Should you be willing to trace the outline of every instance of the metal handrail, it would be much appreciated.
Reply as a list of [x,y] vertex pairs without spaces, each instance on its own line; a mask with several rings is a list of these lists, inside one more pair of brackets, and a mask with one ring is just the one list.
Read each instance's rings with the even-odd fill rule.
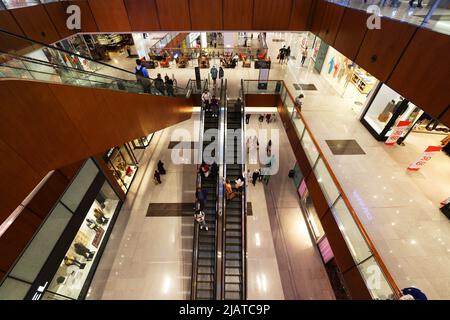
[[[198,260],[198,251],[199,231],[199,227],[198,223],[194,219],[194,225],[193,248],[192,264],[191,285],[191,293],[190,300],[196,300],[197,284]],[[200,113],[199,139],[198,146],[198,163],[202,163],[203,147],[203,139],[204,125],[205,117],[204,106],[202,105]],[[201,186],[201,175],[198,173],[199,169],[199,165],[197,165],[196,176],[197,174],[196,181],[196,189]],[[198,204],[196,198],[195,205],[195,210]]]

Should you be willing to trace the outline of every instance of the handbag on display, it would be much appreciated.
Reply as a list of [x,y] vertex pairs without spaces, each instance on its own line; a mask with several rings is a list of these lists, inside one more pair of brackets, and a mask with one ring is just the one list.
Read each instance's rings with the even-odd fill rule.
[[389,113],[383,113],[385,112],[381,113],[378,117],[378,120],[381,122],[387,122],[389,118]]

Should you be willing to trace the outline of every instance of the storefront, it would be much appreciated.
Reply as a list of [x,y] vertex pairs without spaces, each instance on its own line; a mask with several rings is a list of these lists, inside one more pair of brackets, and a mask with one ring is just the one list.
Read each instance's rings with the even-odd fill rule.
[[135,176],[138,169],[138,162],[135,156],[129,143],[128,143],[118,147],[112,148],[105,154],[104,159],[108,167],[112,171],[113,175],[124,192],[127,193],[133,181]]
[[[320,73],[338,93],[343,98],[347,100],[352,106],[352,108],[357,115],[361,114],[361,112],[369,94],[373,90],[377,83],[377,79],[329,45]],[[322,41],[321,46],[324,44]]]
[[147,136],[141,137],[143,138],[134,139],[131,143],[133,147],[133,149],[143,149],[147,148],[150,144],[154,136],[154,133],[152,133]]
[[88,158],[70,185],[51,210],[46,219],[19,258],[0,286],[0,298],[18,300],[24,299],[35,300],[77,300],[84,299],[88,293],[88,289],[122,204],[119,198],[94,160]]

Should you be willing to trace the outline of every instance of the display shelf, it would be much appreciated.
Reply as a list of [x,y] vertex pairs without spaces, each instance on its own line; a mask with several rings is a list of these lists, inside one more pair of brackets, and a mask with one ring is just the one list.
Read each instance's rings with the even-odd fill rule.
[[353,73],[351,79],[352,82],[356,87],[362,94],[366,94],[370,92],[370,91],[373,87],[375,83],[375,81],[369,76],[357,69]]

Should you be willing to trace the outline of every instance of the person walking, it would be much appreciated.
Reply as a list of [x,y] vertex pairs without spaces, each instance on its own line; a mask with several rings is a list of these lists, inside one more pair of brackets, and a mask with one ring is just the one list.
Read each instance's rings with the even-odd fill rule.
[[168,97],[169,96],[175,96],[174,91],[174,84],[172,79],[170,79],[166,74],[165,79],[165,85]]
[[252,182],[253,186],[256,186],[256,183],[260,177],[260,172],[258,169],[254,171],[252,175]]
[[302,52],[301,65],[304,66],[304,64],[307,58],[308,51],[308,47],[305,47],[303,51]]
[[291,55],[291,49],[289,45],[287,49],[286,48],[286,53],[285,57],[287,62],[289,61],[290,53]]
[[166,171],[164,167],[164,164],[160,159],[157,165],[158,169],[158,171],[161,175],[165,175],[166,173]]
[[197,210],[194,215],[195,222],[196,220],[199,225],[201,231],[202,230],[203,230],[204,227],[206,231],[208,231],[208,227],[206,222],[205,219],[205,214],[203,211],[199,210]]
[[212,97],[210,106],[211,106],[212,117],[218,117],[219,105],[219,103],[218,98],[217,100],[214,94]]
[[224,76],[224,70],[221,65],[219,68],[219,79],[222,79]]
[[129,45],[127,45],[126,48],[128,55],[129,58],[131,55],[131,49]]
[[162,183],[160,175],[161,174],[157,171],[159,170],[155,170],[154,176],[154,180],[156,184],[160,184]]
[[202,189],[198,188],[197,189],[196,194],[196,198],[198,201],[200,205],[200,210],[203,210],[206,202],[208,193],[207,190]]
[[[418,2],[417,8],[423,8],[422,3],[423,0],[417,0]],[[413,7],[414,3],[416,0],[410,0],[409,3],[410,7]]]
[[137,82],[140,83],[145,93],[151,93],[151,82],[149,78],[149,74],[147,69],[143,66],[142,67],[142,62],[140,59],[136,59],[136,66],[134,72],[135,73]]
[[163,79],[161,78],[161,74],[159,73],[158,72],[157,77],[154,82],[155,82],[155,86],[158,91],[163,95],[165,95],[165,87]]
[[245,116],[246,116],[246,124],[249,124],[251,116],[252,115],[247,113]]
[[211,68],[210,72],[211,76],[211,77],[213,81],[213,85],[216,86],[216,80],[218,75],[218,71],[215,65]]
[[279,50],[278,59],[280,64],[282,64],[284,60],[286,52],[286,47],[284,46]]

